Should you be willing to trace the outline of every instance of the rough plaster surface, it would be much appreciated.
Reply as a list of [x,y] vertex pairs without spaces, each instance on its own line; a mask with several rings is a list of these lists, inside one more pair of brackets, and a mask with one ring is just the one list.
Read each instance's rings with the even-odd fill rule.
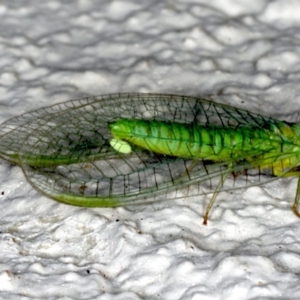
[[[212,212],[207,226],[201,226],[203,213],[209,197],[125,208],[107,209],[78,208],[57,203],[37,193],[26,181],[20,168],[0,161],[0,299],[202,299],[298,299],[300,290],[300,221],[290,210],[295,192],[295,180],[278,180],[268,184],[222,194]],[[191,95],[222,95],[225,103],[281,118],[297,121],[300,108],[300,34],[299,1],[215,1],[176,0],[172,1],[79,1],[15,1],[0,2],[0,122],[33,109],[87,95],[121,92],[163,92]]]

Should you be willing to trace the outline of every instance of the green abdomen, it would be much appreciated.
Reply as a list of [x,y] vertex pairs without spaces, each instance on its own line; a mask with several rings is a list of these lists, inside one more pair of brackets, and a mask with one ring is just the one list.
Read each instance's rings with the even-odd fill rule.
[[237,128],[210,126],[203,126],[188,124],[130,119],[120,119],[109,124],[112,135],[119,140],[125,140],[131,144],[156,153],[191,159],[192,158],[201,158],[214,161],[235,160],[240,158],[244,158],[247,154],[252,155],[280,147],[280,139],[270,139],[270,135],[266,131],[256,128]]

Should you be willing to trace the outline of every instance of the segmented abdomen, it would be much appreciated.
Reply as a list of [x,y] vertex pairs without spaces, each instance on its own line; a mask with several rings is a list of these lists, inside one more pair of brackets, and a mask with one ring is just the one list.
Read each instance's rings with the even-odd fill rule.
[[280,149],[282,141],[280,138],[274,138],[274,134],[270,136],[270,133],[262,129],[250,127],[237,128],[210,126],[205,126],[157,121],[130,119],[120,119],[109,124],[112,135],[117,139],[127,141],[131,144],[156,153],[185,158],[201,158],[216,161],[234,160],[245,157],[245,155],[252,155],[275,149]]

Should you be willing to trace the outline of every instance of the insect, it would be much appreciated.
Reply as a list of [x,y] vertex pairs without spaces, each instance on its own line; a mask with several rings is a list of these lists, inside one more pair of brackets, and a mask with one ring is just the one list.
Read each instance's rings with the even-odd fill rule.
[[[21,115],[7,121],[0,126],[0,157],[14,164],[20,165],[26,177],[33,187],[50,198],[67,204],[90,207],[112,207],[124,205],[143,204],[163,200],[194,196],[209,193],[214,193],[204,213],[203,225],[207,223],[209,213],[219,192],[240,187],[236,185],[238,177],[242,187],[253,185],[252,178],[258,174],[259,182],[253,184],[261,184],[277,177],[300,176],[300,125],[277,120],[233,107],[194,97],[160,94],[110,94],[112,95],[90,97],[58,104]],[[300,194],[300,186],[299,181],[293,207],[294,212],[299,218],[298,205]],[[235,185],[225,186],[225,180],[230,177]]]

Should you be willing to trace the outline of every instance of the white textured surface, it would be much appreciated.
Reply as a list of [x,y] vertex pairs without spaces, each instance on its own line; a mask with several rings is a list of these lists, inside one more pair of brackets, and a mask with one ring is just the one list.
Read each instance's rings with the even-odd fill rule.
[[[254,187],[221,195],[211,214],[208,226],[201,226],[202,216],[209,197],[136,207],[111,209],[87,209],[68,206],[57,203],[40,195],[28,185],[19,168],[0,161],[0,299],[203,299],[298,299],[300,290],[300,221],[290,209],[295,191],[295,181],[278,180],[262,187]],[[296,120],[300,105],[300,33],[299,0],[267,1],[193,1],[189,0],[161,1],[32,1],[1,1],[0,9],[0,122],[29,110],[85,95],[125,92],[164,92],[192,95],[216,94],[231,95],[223,100],[229,104],[278,117]]]

